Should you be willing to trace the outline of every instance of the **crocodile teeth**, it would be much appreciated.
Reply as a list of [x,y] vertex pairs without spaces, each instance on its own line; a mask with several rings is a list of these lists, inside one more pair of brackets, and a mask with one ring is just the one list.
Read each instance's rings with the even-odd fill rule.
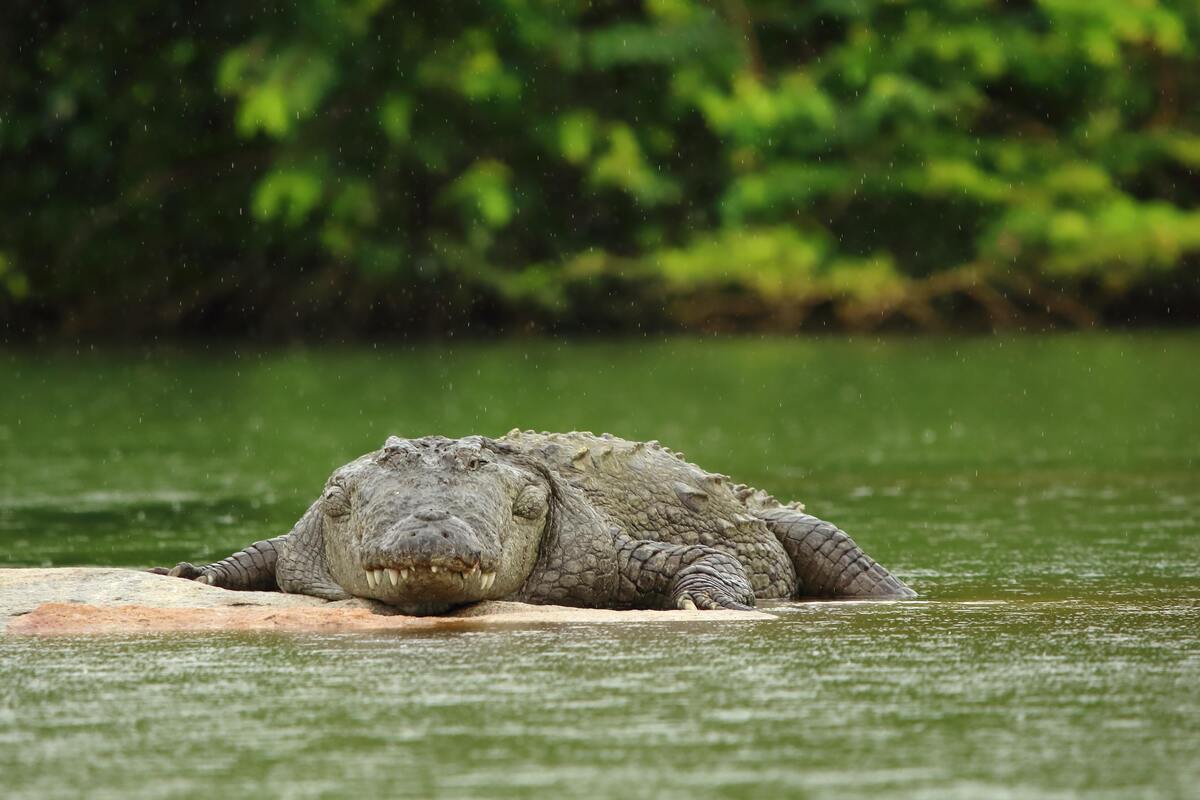
[[482,574],[481,586],[483,590],[489,589],[495,580],[495,572],[487,572]]
[[409,574],[409,569],[400,569],[399,572],[401,578],[407,581]]
[[386,572],[391,583],[393,587],[394,586],[398,585],[400,578],[400,574],[398,570],[393,568],[387,568]]
[[432,573],[436,574],[439,570],[438,566],[434,565],[430,565],[430,569]]
[[374,571],[370,570],[366,570],[366,577],[368,585],[373,588],[376,586],[376,577]]

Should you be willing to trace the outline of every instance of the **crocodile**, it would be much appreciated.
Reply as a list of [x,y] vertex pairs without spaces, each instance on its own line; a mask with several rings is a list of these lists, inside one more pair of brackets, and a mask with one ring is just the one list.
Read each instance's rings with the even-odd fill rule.
[[614,608],[747,609],[758,600],[820,598],[909,598],[916,593],[866,554],[839,527],[805,513],[802,503],[781,503],[767,493],[704,470],[656,441],[638,442],[587,432],[556,433],[513,430],[501,438],[389,437],[383,446],[333,471],[319,497],[286,535],[255,543],[221,561],[201,566],[185,562],[158,572],[234,590],[276,590],[335,600],[367,597],[411,614],[435,614],[476,601],[506,599],[532,603]]

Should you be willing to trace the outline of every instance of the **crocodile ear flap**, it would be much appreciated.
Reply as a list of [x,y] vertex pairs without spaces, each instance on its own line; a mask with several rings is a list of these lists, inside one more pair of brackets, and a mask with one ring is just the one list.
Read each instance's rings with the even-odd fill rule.
[[547,526],[547,533],[551,536],[557,536],[559,532],[564,530],[579,531],[607,531],[610,526],[583,492],[548,469],[540,468],[549,485],[550,511]]
[[[549,498],[547,519],[537,543],[537,560],[522,589],[522,598],[530,602],[589,606],[617,599],[620,584],[618,550],[621,533],[584,492],[555,471],[537,463],[526,463],[527,468],[543,477]],[[551,572],[562,575],[578,575],[587,574],[592,577],[573,588],[550,577]],[[539,581],[536,576],[546,576],[546,580]]]
[[546,530],[547,537],[557,537],[559,530],[572,530],[607,529],[608,525],[583,493],[538,460],[508,449],[508,457],[511,462],[541,477],[547,487],[549,498],[549,511]]

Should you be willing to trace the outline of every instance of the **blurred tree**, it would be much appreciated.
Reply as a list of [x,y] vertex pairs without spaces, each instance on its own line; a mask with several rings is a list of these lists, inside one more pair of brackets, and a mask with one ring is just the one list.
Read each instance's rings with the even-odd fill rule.
[[1005,327],[1035,319],[1084,325],[1141,309],[1197,315],[1200,250],[1200,6],[1190,0],[930,0],[557,2],[492,0],[467,5],[311,0],[268,9],[226,2],[194,7],[125,0],[100,6],[17,2],[0,13],[0,191],[0,305],[12,337],[45,330],[70,334],[434,331],[529,324],[573,328],[874,326],[902,321],[925,327],[962,323]]

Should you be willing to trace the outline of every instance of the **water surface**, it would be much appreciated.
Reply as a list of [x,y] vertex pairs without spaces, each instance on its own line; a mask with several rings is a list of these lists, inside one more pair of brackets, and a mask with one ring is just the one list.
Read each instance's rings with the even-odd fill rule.
[[605,430],[631,438],[657,438],[704,465],[788,498],[834,520],[923,594],[917,602],[780,605],[776,622],[703,626],[587,626],[434,635],[346,636],[207,635],[0,640],[0,769],[6,797],[240,795],[264,789],[283,796],[828,797],[1195,797],[1200,791],[1200,421],[1200,336],[1185,334],[889,341],[764,340],[583,343],[534,342],[366,349],[7,353],[0,362],[0,565],[151,565],[212,558],[290,528],[334,467],[378,445],[388,435],[502,433],[512,427]]

